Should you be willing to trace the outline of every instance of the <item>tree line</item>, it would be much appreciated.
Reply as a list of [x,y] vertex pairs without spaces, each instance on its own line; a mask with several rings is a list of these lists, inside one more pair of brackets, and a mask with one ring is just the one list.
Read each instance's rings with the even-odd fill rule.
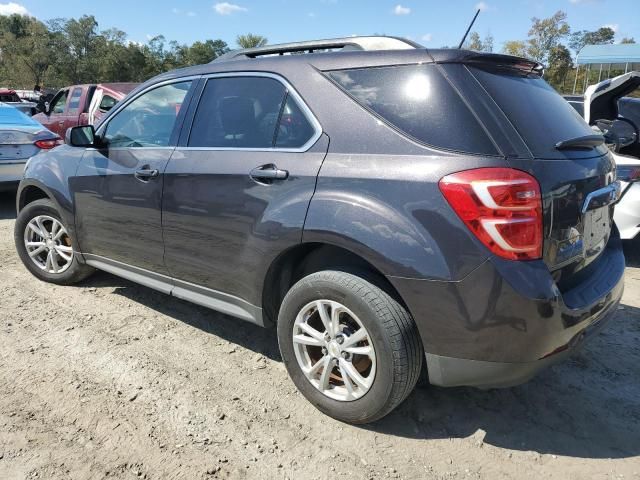
[[[95,17],[86,15],[76,19],[55,19],[45,23],[27,15],[0,16],[0,85],[23,89],[31,89],[36,85],[53,88],[74,84],[104,82],[141,82],[155,75],[172,69],[209,62],[230,50],[228,44],[220,39],[197,41],[190,45],[167,40],[161,35],[152,38],[145,44],[129,41],[126,33],[118,29],[100,30]],[[247,34],[236,37],[238,47],[247,48],[266,44],[267,39],[261,35]]]
[[[0,16],[0,84],[25,89],[38,85],[54,88],[72,84],[102,82],[140,82],[167,70],[209,62],[230,50],[229,44],[220,39],[197,41],[190,45],[169,41],[162,35],[151,38],[146,44],[129,41],[125,32],[115,28],[100,31],[95,17],[86,15],[76,19],[55,19],[45,23],[27,15]],[[559,11],[548,18],[532,18],[527,39],[505,41],[502,53],[530,58],[545,64],[545,79],[561,92],[569,91],[573,85],[569,80],[576,68],[575,56],[585,44],[614,44],[615,31],[609,27],[602,27],[594,31],[581,30],[571,31],[565,12]],[[482,37],[476,32],[471,32],[464,48],[487,52],[494,52],[494,39],[490,33]],[[266,37],[249,33],[236,38],[237,46],[245,48],[266,45]],[[623,38],[620,43],[635,43],[634,38]],[[592,82],[583,77],[580,82]]]

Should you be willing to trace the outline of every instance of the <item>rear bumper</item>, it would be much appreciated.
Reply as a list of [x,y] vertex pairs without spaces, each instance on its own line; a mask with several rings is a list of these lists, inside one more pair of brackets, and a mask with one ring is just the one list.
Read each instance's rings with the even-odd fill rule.
[[597,265],[586,280],[568,291],[561,292],[543,262],[513,262],[497,259],[488,260],[463,280],[456,282],[445,282],[389,277],[409,308],[417,324],[427,356],[427,363],[431,383],[444,386],[505,387],[525,382],[546,366],[563,359],[601,328],[613,317],[623,293],[625,264],[620,240],[616,233],[598,261]]
[[27,160],[19,160],[8,162],[0,162],[0,190],[4,187],[11,187],[16,186],[22,178]]
[[564,349],[539,360],[530,362],[493,362],[456,358],[430,354],[426,354],[429,382],[434,385],[446,387],[463,386],[472,386],[480,388],[501,388],[515,386],[528,381],[540,371],[567,358],[581,348],[584,343],[603,328],[614,316],[617,303],[610,306],[600,317],[574,336]]

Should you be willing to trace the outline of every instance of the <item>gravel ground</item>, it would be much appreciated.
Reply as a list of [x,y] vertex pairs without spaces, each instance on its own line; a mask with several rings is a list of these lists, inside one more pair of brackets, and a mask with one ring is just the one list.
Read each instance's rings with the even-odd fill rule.
[[640,267],[640,245],[627,245],[630,265],[626,273],[626,292],[616,320],[575,357],[546,371],[524,386],[501,390],[418,388],[398,410],[372,426],[354,428],[321,415],[297,393],[280,360],[275,334],[101,272],[76,287],[58,287],[35,280],[22,266],[13,248],[14,202],[10,195],[0,195],[0,479],[54,479],[147,478],[152,479],[265,478],[318,479],[347,477],[357,479],[384,478],[583,479],[640,478]]

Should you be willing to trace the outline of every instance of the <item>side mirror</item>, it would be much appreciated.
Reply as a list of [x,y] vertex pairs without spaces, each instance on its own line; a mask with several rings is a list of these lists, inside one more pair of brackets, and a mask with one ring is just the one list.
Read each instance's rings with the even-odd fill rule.
[[51,112],[50,111],[50,102],[44,102],[44,109],[43,113],[47,114],[48,116]]
[[71,146],[78,147],[90,147],[95,146],[96,142],[95,130],[93,126],[90,125],[86,126],[78,126],[67,129],[65,136],[65,143]]

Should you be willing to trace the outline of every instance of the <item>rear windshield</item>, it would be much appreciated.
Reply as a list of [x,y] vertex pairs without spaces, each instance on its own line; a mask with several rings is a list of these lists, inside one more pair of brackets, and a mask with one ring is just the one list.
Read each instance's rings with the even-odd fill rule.
[[540,77],[528,77],[502,70],[498,72],[476,68],[469,68],[472,72],[510,120],[534,156],[540,158],[558,158],[558,151],[554,148],[557,142],[587,135],[593,135],[594,133],[577,111],[547,83]]
[[436,65],[430,64],[342,70],[328,72],[329,76],[336,82],[360,104],[402,132],[418,142],[438,148],[474,154],[497,155],[496,149],[484,130],[458,94],[440,72]]

